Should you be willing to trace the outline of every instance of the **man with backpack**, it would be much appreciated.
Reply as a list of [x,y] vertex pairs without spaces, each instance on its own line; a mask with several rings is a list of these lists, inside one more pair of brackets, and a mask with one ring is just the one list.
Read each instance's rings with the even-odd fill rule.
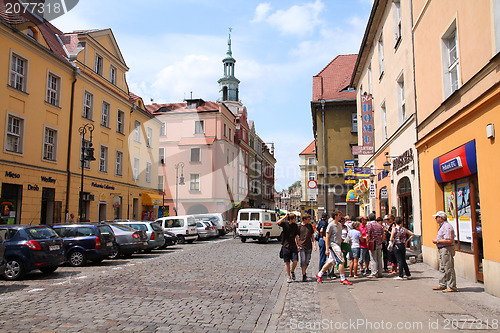
[[298,251],[300,259],[300,264],[303,276],[302,281],[305,282],[307,281],[306,271],[310,261],[312,252],[314,247],[315,252],[317,248],[315,239],[313,235],[314,234],[314,230],[311,224],[311,216],[308,214],[304,214],[302,218],[301,224],[299,224],[297,239]]

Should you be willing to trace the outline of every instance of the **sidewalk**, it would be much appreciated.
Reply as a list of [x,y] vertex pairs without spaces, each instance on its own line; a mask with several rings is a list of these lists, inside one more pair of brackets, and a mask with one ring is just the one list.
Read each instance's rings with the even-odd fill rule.
[[[375,279],[362,278],[358,279],[351,279],[353,286],[344,286],[339,283],[339,277],[335,280],[325,279],[323,284],[318,284],[314,277],[318,267],[318,253],[314,252],[307,274],[309,278],[308,282],[287,283],[284,269],[275,288],[278,299],[265,332],[386,332],[390,331],[401,332],[491,332],[500,331],[500,299],[485,293],[482,284],[471,282],[461,278],[457,278],[458,293],[444,293],[432,290],[438,283],[441,273],[422,263],[408,263],[413,279],[398,281],[387,275],[383,278]],[[300,269],[298,265],[296,272],[299,281]]]

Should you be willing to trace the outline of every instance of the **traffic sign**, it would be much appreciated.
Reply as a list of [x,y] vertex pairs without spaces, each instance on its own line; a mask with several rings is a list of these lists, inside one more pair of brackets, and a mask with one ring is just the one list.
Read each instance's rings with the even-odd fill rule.
[[308,183],[308,188],[313,189],[317,188],[317,182],[314,180],[309,180]]

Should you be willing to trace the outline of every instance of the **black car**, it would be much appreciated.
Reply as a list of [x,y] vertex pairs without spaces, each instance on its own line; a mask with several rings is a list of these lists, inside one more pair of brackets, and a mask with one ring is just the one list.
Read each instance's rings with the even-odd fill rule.
[[164,245],[160,248],[165,248],[169,245],[174,245],[178,243],[178,237],[173,233],[172,232],[164,231]]
[[114,235],[111,229],[108,225],[101,224],[84,223],[86,224],[65,224],[52,226],[53,230],[64,240],[64,248],[66,252],[66,261],[72,266],[76,267],[83,266],[89,260],[95,263],[98,263],[110,256],[113,250],[113,245],[115,241]]
[[27,225],[0,225],[0,236],[4,239],[6,264],[3,276],[6,280],[18,280],[23,278],[25,274],[33,270],[38,269],[44,273],[53,273],[64,261],[64,257],[63,241],[50,227],[42,225],[33,226]]

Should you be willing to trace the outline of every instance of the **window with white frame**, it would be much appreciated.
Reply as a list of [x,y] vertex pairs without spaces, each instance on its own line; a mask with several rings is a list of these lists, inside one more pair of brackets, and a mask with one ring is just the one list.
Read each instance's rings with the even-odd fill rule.
[[190,191],[200,191],[200,175],[198,174],[190,174]]
[[133,169],[133,178],[134,180],[138,180],[139,176],[139,172],[140,162],[139,158],[134,158]]
[[161,147],[159,149],[159,163],[163,165],[164,163],[165,165],[165,148]]
[[387,113],[386,109],[385,102],[381,105],[381,114],[382,128],[382,132],[383,138],[385,141],[388,137],[387,122]]
[[396,49],[401,40],[402,36],[401,12],[400,5],[400,0],[393,0],[392,6],[393,10],[394,26],[395,46]]
[[382,79],[384,72],[384,56],[383,39],[383,35],[381,34],[378,41],[378,52],[379,70],[379,80]]
[[404,123],[406,120],[406,113],[405,96],[404,81],[404,77],[402,74],[399,79],[397,81],[397,85],[399,104],[399,116],[400,124]]
[[51,73],[48,74],[47,87],[47,97],[46,101],[51,104],[57,106],[59,105],[59,100],[61,84],[60,83],[61,79],[57,76]]
[[86,91],[84,92],[83,107],[83,112],[82,116],[87,119],[92,120],[93,116],[93,94],[90,93]]
[[146,176],[145,174],[146,181],[147,183],[151,183],[151,178],[152,164],[150,162],[146,162]]
[[460,87],[459,53],[458,46],[458,38],[456,26],[456,22],[454,22],[442,38],[443,59],[444,77],[444,86],[445,98],[449,97],[450,95]]
[[165,188],[164,187],[164,177],[163,175],[159,175],[158,178],[158,190],[163,192]]
[[166,123],[163,122],[160,129],[160,136],[166,136]]
[[24,119],[14,116],[9,114],[8,117],[7,122],[6,141],[5,150],[10,152],[19,153],[23,152],[24,128]]
[[191,148],[190,153],[190,162],[201,162],[201,148]]
[[114,66],[110,66],[110,82],[114,85],[116,85],[117,81],[117,71],[115,67]]
[[104,146],[101,145],[100,148],[99,167],[99,171],[102,172],[107,172],[108,168],[108,147]]
[[146,135],[146,146],[149,148],[153,147],[152,146],[152,140],[153,132],[152,128],[148,127],[147,126]]
[[313,157],[309,157],[308,160],[308,165],[313,165],[317,164],[315,162],[315,158]]
[[309,180],[315,180],[315,172],[309,172],[308,175]]
[[95,56],[95,65],[94,69],[96,73],[102,76],[103,72],[103,58],[97,54]]
[[110,104],[108,103],[103,101],[102,104],[101,121],[101,125],[109,128],[110,110]]
[[123,174],[123,152],[118,150],[116,151],[115,170],[115,175],[120,176],[124,175]]
[[357,113],[353,113],[351,114],[352,126],[352,132],[358,132],[358,124]]
[[195,121],[195,134],[203,134],[204,132],[204,121],[202,120],[198,121]]
[[[88,140],[84,140],[81,144],[82,146],[80,151],[83,156],[80,158],[84,160],[83,164],[85,169],[90,169],[90,161],[83,158],[87,157],[86,156],[86,152],[87,150],[90,146],[90,141]],[[81,168],[81,163],[80,166]]]
[[136,142],[140,142],[140,138],[141,130],[140,132],[141,127],[141,123],[139,121],[135,120],[134,127],[134,139]]
[[53,129],[54,128],[45,127],[44,139],[43,152],[43,159],[45,160],[52,161],[56,161],[57,143],[57,130]]
[[124,123],[125,115],[124,111],[118,110],[117,115],[117,132],[124,134]]
[[26,91],[27,72],[27,68],[28,62],[27,60],[15,54],[12,54],[10,72],[10,86],[14,88],[22,91]]

